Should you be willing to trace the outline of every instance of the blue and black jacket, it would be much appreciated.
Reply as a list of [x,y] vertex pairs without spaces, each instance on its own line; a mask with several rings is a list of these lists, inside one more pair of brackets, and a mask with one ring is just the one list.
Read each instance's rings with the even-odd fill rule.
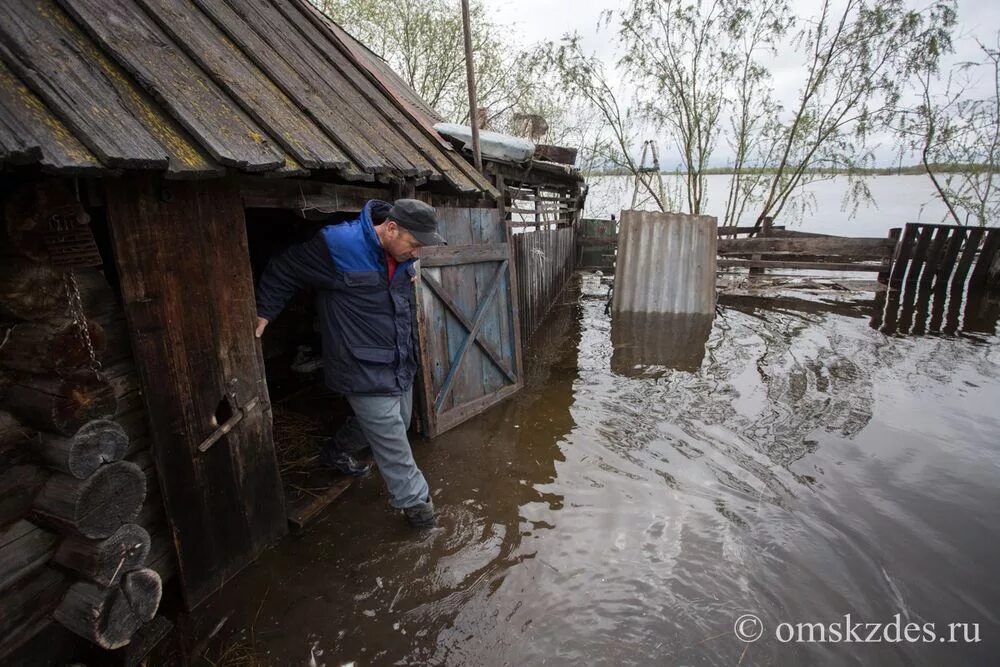
[[344,394],[399,395],[411,388],[416,368],[411,321],[414,293],[411,279],[415,274],[414,260],[399,263],[390,285],[384,250],[376,234],[372,220],[372,206],[383,202],[367,201],[357,220],[324,227],[310,241],[293,247],[271,260],[260,279],[257,292],[257,314],[270,322],[280,313],[298,289],[309,285],[316,289],[322,336],[325,380],[330,389]]

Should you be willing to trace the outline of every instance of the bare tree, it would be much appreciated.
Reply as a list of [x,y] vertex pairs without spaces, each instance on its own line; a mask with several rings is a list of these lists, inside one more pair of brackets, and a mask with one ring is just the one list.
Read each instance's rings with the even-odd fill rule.
[[821,170],[846,169],[853,179],[852,194],[856,197],[868,197],[867,187],[852,174],[853,169],[871,164],[873,158],[867,143],[872,132],[890,126],[905,76],[911,72],[912,42],[926,34],[930,22],[946,32],[954,18],[954,0],[940,0],[924,11],[908,10],[902,0],[848,0],[835,6],[832,0],[823,0],[818,15],[805,21],[795,43],[806,57],[807,74],[790,119],[783,127],[774,164],[759,213],[758,224],[766,217],[777,218],[797,191]]
[[[899,132],[903,140],[903,149],[918,153],[925,171],[948,212],[946,216],[959,226],[972,223],[982,226],[996,223],[1000,218],[1000,189],[997,182],[1000,165],[1000,33],[997,33],[995,46],[989,47],[977,41],[981,54],[980,60],[959,63],[942,77],[933,64],[920,62],[914,80],[919,102],[900,112]],[[972,89],[984,73],[988,83],[987,96],[973,97]]]
[[761,56],[774,56],[777,52],[778,42],[792,26],[793,19],[786,0],[752,0],[741,5],[736,11],[737,17],[731,27],[733,55],[737,60],[732,87],[736,93],[730,100],[728,132],[724,134],[733,155],[732,170],[722,226],[736,226],[749,205],[759,196],[765,173],[758,168],[772,163],[780,134],[779,114],[782,107],[772,98],[771,73],[760,61]]
[[[466,82],[461,11],[458,2],[446,0],[311,0],[315,5],[387,62],[425,102],[448,121],[470,123]],[[534,70],[527,54],[502,38],[506,33],[490,19],[486,5],[482,0],[473,0],[470,4],[473,50],[476,72],[479,107],[487,109],[487,124],[506,130],[513,113],[534,112],[534,108],[545,103],[544,91],[530,75]]]
[[[581,48],[579,35],[566,35],[559,43],[549,43],[544,50],[544,61],[557,76],[561,86],[597,118],[597,130],[590,134],[588,144],[583,146],[585,153],[582,160],[586,173],[599,169],[603,171],[616,170],[636,176],[640,167],[632,153],[639,142],[640,121],[631,109],[623,106],[611,84],[603,62],[595,57],[587,55]],[[669,210],[669,201],[663,201],[654,188],[647,187],[649,197],[660,210]]]
[[725,104],[727,90],[737,63],[729,47],[735,25],[741,22],[742,14],[733,0],[633,0],[626,9],[618,14],[620,44],[625,55],[619,60],[625,71],[632,75],[642,111],[659,128],[665,129],[681,155],[685,178],[687,210],[693,214],[701,214],[705,195],[705,172],[722,128],[720,120]]

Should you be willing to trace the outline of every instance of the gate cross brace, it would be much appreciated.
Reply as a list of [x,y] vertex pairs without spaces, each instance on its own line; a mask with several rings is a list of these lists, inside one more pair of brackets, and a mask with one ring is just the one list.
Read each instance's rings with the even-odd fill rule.
[[477,307],[471,325],[450,297],[440,284],[428,276],[423,277],[431,288],[442,300],[459,320],[469,331],[469,335],[464,339],[438,394],[435,398],[435,409],[440,411],[448,395],[451,391],[458,371],[474,341],[480,344],[491,358],[512,381],[516,381],[512,373],[508,372],[505,366],[498,363],[492,351],[487,348],[484,341],[479,340],[480,331],[486,315],[487,309],[496,293],[500,283],[500,279],[508,265],[508,260],[504,259],[499,265],[494,273],[484,296]]
[[[441,300],[458,320],[468,331],[472,330],[473,324],[443,286],[433,277],[425,273],[421,278]],[[509,366],[503,362],[502,355],[484,336],[481,331],[477,336],[475,341],[491,360],[507,377],[513,383],[517,382],[516,376]]]

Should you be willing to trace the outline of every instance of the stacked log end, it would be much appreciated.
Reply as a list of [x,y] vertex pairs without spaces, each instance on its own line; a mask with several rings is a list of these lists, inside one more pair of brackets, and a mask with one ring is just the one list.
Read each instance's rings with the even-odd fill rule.
[[151,569],[144,568],[125,573],[119,585],[107,587],[87,581],[73,583],[53,615],[66,628],[106,649],[116,649],[126,645],[139,628],[154,617],[162,596],[162,583],[159,575]]
[[107,419],[113,417],[117,411],[117,398],[113,388],[108,380],[89,371],[78,371],[65,376],[37,375],[24,375],[15,377],[7,392],[5,407],[18,416],[20,420],[37,429],[65,435],[72,435],[85,424],[96,419]]
[[130,523],[121,526],[109,537],[102,539],[90,539],[80,536],[69,536],[60,543],[53,557],[54,562],[98,584],[108,587],[119,583],[125,574],[143,566],[146,562],[150,552],[151,541],[148,532],[139,525]]
[[121,460],[127,451],[128,437],[122,427],[112,420],[97,419],[89,422],[80,428],[73,436],[65,437],[46,435],[40,436],[38,446],[41,457],[53,469],[79,479],[85,479],[94,474],[103,464]]
[[[114,292],[99,269],[80,268],[72,272],[81,297],[89,343],[85,341],[78,323],[69,318],[66,270],[49,264],[42,237],[25,215],[17,215],[13,229],[9,210],[5,210],[6,252],[0,267],[0,660],[54,620],[99,646],[112,650],[127,644],[138,629],[155,615],[162,595],[162,579],[157,570],[170,573],[174,560],[172,545],[157,542],[155,553],[148,529],[164,534],[162,507],[150,461],[140,457],[140,466],[129,460],[149,446],[144,408],[123,314]],[[105,366],[101,375],[91,370],[91,354]],[[22,206],[18,211],[31,213],[36,208]]]
[[35,501],[35,517],[66,534],[78,534],[92,539],[108,537],[122,525],[135,519],[145,498],[146,478],[141,469],[131,462],[120,461],[102,466],[90,477],[82,479],[55,472],[44,486]]

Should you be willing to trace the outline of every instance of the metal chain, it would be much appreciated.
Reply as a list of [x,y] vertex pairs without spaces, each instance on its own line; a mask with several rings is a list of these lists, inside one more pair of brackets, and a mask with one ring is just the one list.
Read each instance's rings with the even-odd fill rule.
[[100,372],[103,366],[98,359],[90,336],[88,324],[83,310],[81,297],[74,271],[70,269],[64,273],[64,282],[69,305],[69,313],[81,339],[85,346],[89,357],[89,366],[97,378],[101,379]]

